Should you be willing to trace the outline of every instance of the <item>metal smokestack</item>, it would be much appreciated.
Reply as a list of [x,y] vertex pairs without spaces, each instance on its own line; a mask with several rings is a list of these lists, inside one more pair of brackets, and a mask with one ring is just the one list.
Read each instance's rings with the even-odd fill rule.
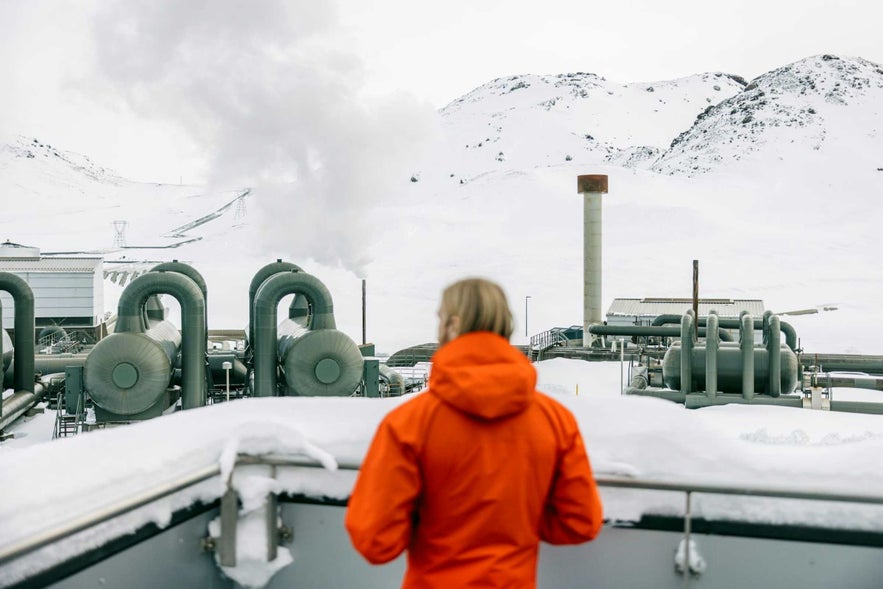
[[608,193],[608,175],[579,175],[578,179],[578,193],[583,195],[584,199],[584,302],[583,347],[590,347],[594,337],[589,334],[589,325],[602,322],[602,204],[601,195]]

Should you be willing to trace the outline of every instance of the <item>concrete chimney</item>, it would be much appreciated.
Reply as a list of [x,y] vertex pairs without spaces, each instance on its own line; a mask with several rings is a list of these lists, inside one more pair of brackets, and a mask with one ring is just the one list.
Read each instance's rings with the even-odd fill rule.
[[584,196],[584,309],[583,332],[583,347],[589,348],[595,338],[589,334],[589,325],[602,322],[602,195],[608,193],[608,175],[579,175],[578,179],[578,193]]

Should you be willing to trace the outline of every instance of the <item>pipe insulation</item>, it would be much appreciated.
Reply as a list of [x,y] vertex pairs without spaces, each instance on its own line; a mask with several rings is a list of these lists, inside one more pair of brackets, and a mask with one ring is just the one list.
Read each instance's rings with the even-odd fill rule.
[[254,328],[255,324],[255,297],[258,290],[265,281],[274,274],[286,272],[300,272],[303,270],[297,265],[277,259],[277,261],[270,263],[259,269],[253,277],[249,287],[249,316],[247,338],[247,344],[250,349],[254,348],[255,332]]
[[695,329],[694,322],[695,318],[691,309],[683,315],[681,323],[681,330],[680,381],[680,391],[686,394],[692,392],[692,388],[694,336]]
[[[255,294],[254,305],[254,390],[256,396],[275,396],[277,389],[277,374],[281,352],[287,386],[296,395],[347,395],[352,393],[360,380],[364,361],[355,343],[349,338],[336,330],[331,295],[323,283],[311,275],[298,271],[273,274],[262,283]],[[282,298],[288,294],[303,295],[312,310],[307,328],[295,320],[286,320],[277,325],[277,308]],[[283,326],[283,341],[279,342],[279,325]]]
[[715,398],[718,388],[718,352],[719,348],[718,337],[719,328],[718,323],[718,317],[716,313],[711,312],[708,317],[707,325],[706,350],[705,362],[706,368],[706,395],[711,399]]
[[740,348],[742,356],[742,396],[746,401],[750,401],[754,396],[754,321],[749,313],[745,312],[740,317],[741,324],[740,333]]
[[35,321],[34,298],[32,290],[25,280],[16,275],[5,272],[0,272],[0,289],[8,292],[13,299],[15,315],[14,322],[15,336],[14,347],[18,349],[18,353],[13,356],[13,365],[15,373],[13,387],[15,391],[27,391],[34,392],[35,381],[34,377]]
[[[205,304],[202,291],[192,279],[182,273],[160,271],[147,273],[136,278],[126,287],[119,300],[116,332],[98,342],[89,355],[84,369],[86,386],[97,405],[111,412],[124,415],[134,415],[152,406],[162,397],[169,385],[179,348],[182,355],[182,402],[184,410],[205,405],[206,393],[205,366],[207,333],[205,322]],[[181,333],[168,321],[145,323],[144,309],[148,298],[158,294],[168,294],[177,299],[181,307],[182,328]]]

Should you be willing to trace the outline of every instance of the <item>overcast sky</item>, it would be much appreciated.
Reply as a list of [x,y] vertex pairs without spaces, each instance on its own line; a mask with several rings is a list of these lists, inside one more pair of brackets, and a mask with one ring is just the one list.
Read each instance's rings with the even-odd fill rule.
[[735,73],[748,79],[801,58],[821,53],[858,56],[883,64],[882,4],[876,0],[805,1],[753,0],[725,4],[696,0],[622,0],[604,3],[566,0],[450,0],[430,3],[411,0],[261,0],[82,0],[0,0],[0,133],[33,136],[59,147],[82,153],[132,179],[171,182],[286,180],[285,170],[321,167],[322,153],[337,150],[351,131],[363,148],[380,128],[388,135],[391,152],[405,152],[420,133],[431,133],[425,115],[495,77],[526,73],[551,74],[580,71],[595,73],[617,82],[658,81],[709,71]]

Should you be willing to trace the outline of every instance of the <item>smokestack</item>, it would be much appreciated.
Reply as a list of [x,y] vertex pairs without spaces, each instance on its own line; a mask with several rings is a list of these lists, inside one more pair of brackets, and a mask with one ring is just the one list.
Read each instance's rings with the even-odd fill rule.
[[579,175],[578,179],[578,193],[583,195],[584,199],[584,310],[583,333],[583,347],[589,348],[594,338],[589,333],[589,325],[602,322],[602,206],[601,195],[608,193],[608,175]]

